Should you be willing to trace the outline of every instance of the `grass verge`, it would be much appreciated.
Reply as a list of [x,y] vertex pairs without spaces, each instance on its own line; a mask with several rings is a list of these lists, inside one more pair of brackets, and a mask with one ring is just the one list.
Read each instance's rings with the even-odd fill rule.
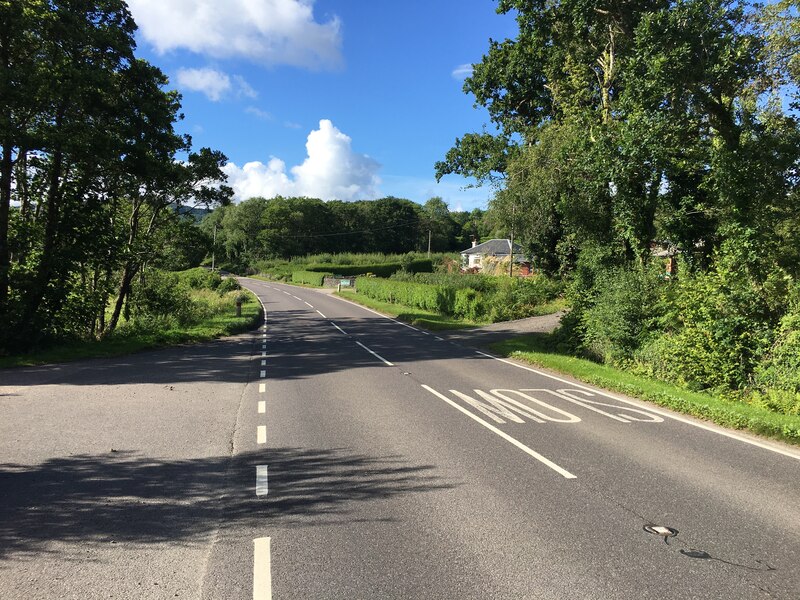
[[775,413],[763,408],[702,393],[689,391],[667,383],[632,374],[628,372],[587,360],[553,352],[550,334],[536,333],[493,344],[489,347],[496,353],[567,374],[587,383],[648,401],[673,410],[707,420],[726,427],[747,431],[800,446],[800,417]]
[[72,342],[48,349],[27,354],[0,357],[0,368],[18,367],[71,361],[88,358],[111,357],[124,355],[148,349],[190,343],[197,343],[250,330],[259,323],[261,312],[261,306],[254,294],[244,290],[245,300],[242,305],[242,317],[235,317],[235,307],[220,313],[208,316],[198,323],[180,328],[176,327],[155,331],[136,329],[128,331],[122,329],[109,338],[98,341],[82,341]]
[[385,314],[392,316],[405,322],[431,330],[438,330],[461,329],[478,326],[484,324],[466,321],[424,310],[396,304],[379,301],[371,298],[352,290],[343,290],[333,294]]

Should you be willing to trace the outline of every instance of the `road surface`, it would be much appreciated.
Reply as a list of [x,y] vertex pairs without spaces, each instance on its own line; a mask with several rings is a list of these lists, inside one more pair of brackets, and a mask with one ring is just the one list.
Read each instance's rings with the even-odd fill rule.
[[800,598],[800,451],[723,429],[489,355],[447,335],[424,332],[316,290],[244,279],[266,308],[266,324],[257,331],[206,344],[146,352],[126,357],[0,372],[0,594],[1,598],[429,599]]

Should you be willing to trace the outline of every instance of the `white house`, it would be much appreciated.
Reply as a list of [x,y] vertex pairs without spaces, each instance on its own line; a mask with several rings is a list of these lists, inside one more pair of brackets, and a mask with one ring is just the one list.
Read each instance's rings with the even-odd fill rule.
[[[500,260],[509,258],[512,245],[510,239],[493,239],[479,244],[473,240],[473,246],[470,248],[461,252],[461,258],[462,268],[468,269],[475,268],[480,270],[485,257],[491,257]],[[515,243],[513,245],[514,259],[515,263],[525,263],[522,247]]]

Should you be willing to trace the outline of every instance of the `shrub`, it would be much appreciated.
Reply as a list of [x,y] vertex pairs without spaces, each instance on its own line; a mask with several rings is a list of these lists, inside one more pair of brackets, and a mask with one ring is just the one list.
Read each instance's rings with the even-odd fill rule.
[[292,282],[320,287],[323,285],[324,279],[327,276],[331,276],[331,273],[306,271],[294,271],[291,276]]
[[200,267],[192,269],[176,272],[179,281],[192,289],[216,289],[222,283],[222,279],[219,273]]
[[663,312],[663,306],[660,300],[663,284],[655,270],[634,267],[612,269],[596,277],[594,302],[582,312],[583,345],[590,355],[613,364],[623,363],[631,359],[635,353],[657,329],[658,319]]
[[750,384],[755,367],[770,347],[773,336],[769,302],[747,269],[747,261],[739,255],[738,250],[725,243],[711,271],[691,276],[681,271],[677,285],[672,288],[663,324],[668,341],[662,346],[672,374],[676,381],[697,388],[742,389]]
[[357,285],[357,291],[367,296],[381,301],[401,304],[452,316],[455,296],[455,291],[446,287],[407,282],[403,282],[377,278],[359,278]]
[[454,295],[453,316],[474,321],[479,321],[485,318],[487,311],[487,306],[482,295],[473,289],[468,288],[456,290]]
[[175,320],[182,325],[192,321],[192,304],[190,298],[188,285],[181,283],[179,276],[175,274],[156,270],[151,270],[146,272],[142,283],[134,287],[131,301],[134,316],[136,320],[144,320],[161,319],[167,321]]
[[800,285],[796,285],[793,295],[794,297],[789,310],[782,318],[776,333],[775,340],[763,359],[756,368],[755,375],[756,384],[761,388],[772,388],[800,395]]
[[[389,277],[402,268],[399,262],[393,263],[371,264],[355,264],[351,265],[343,264],[310,264],[306,267],[306,271],[329,273],[346,276],[358,275],[370,273],[380,277]],[[408,268],[415,272],[432,272],[432,260],[426,259],[412,261],[408,264]]]
[[236,279],[231,277],[226,277],[228,278],[223,279],[219,286],[218,286],[216,290],[221,297],[229,292],[242,289],[239,283]]

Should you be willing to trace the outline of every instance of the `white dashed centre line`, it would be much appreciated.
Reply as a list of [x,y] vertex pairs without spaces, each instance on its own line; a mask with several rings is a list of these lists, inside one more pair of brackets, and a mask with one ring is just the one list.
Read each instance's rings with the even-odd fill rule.
[[253,578],[253,600],[272,600],[271,577],[271,538],[266,537],[254,539]]
[[260,378],[266,378],[266,370],[261,370],[260,373]]
[[327,318],[323,313],[318,310],[316,312],[323,318]]
[[267,356],[266,351],[262,351],[261,355],[262,357],[266,357]]
[[331,321],[331,325],[332,325],[339,331],[343,334],[346,335],[348,335],[345,331],[341,329],[338,325],[332,322]]
[[258,413],[261,414],[265,414],[266,410],[266,402],[264,401],[259,401],[258,404]]
[[311,308],[314,308],[313,305],[312,305],[309,303],[304,301],[305,304]]
[[261,360],[261,366],[266,366],[266,360]]
[[263,496],[268,494],[268,465],[258,465],[256,468],[256,496]]
[[376,357],[387,365],[390,366],[394,366],[393,363],[392,363],[388,361],[372,350],[360,342],[356,341],[356,344],[360,346]]
[[265,393],[265,385],[264,383],[260,383],[259,386],[259,393]]
[[257,427],[257,443],[260,444],[265,444],[266,442],[266,426],[262,425],[261,425]]

